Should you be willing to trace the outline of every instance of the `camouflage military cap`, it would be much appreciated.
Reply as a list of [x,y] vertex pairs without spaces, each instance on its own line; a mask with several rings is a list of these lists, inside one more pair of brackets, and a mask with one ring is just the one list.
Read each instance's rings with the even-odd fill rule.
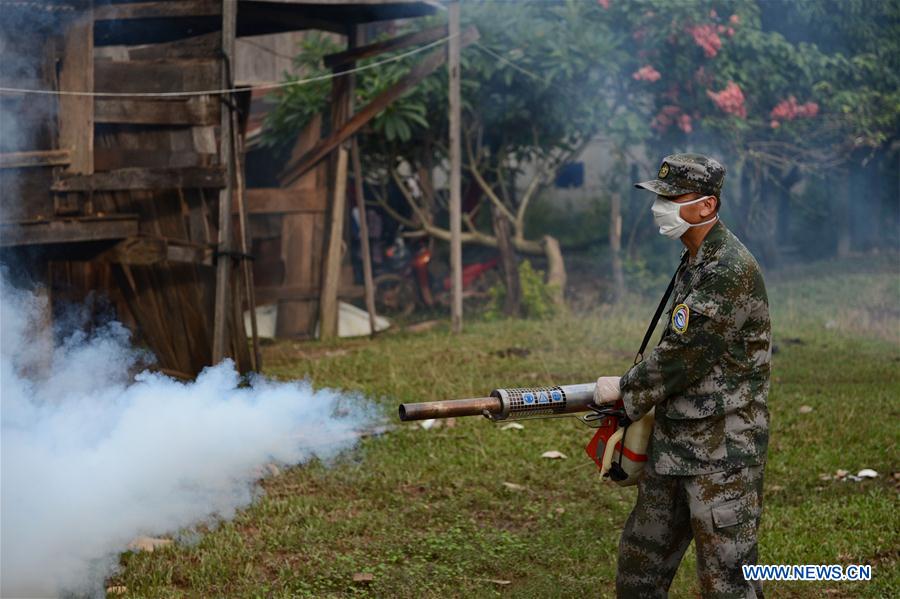
[[725,169],[723,165],[714,159],[698,154],[674,154],[664,158],[659,169],[657,179],[636,183],[635,187],[649,190],[659,195],[667,197],[675,197],[694,192],[719,197],[725,176]]

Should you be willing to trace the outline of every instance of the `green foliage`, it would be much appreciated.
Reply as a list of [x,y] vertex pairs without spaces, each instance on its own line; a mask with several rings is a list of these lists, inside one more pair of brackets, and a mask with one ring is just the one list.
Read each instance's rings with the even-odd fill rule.
[[[622,68],[627,95],[646,100],[635,105],[663,144],[712,143],[734,155],[745,154],[748,142],[761,141],[789,142],[803,148],[822,150],[826,147],[851,159],[853,148],[880,148],[900,130],[900,6],[895,2],[808,0],[800,2],[763,2],[759,0],[688,0],[674,3],[667,0],[650,0],[643,2],[612,3],[606,18],[623,25],[630,34],[623,41],[627,58]],[[709,95],[724,90],[731,83],[742,91],[746,113],[725,110]],[[817,106],[815,113],[779,117],[772,110],[793,96],[799,104],[811,103]],[[640,68],[653,68],[658,78],[638,76]]]
[[[322,77],[320,81],[289,86],[278,92],[276,108],[267,116],[263,143],[271,147],[277,147],[292,142],[303,127],[307,125],[316,114],[323,114],[326,118],[332,87],[332,80],[323,78],[331,72],[323,66],[323,57],[340,51],[341,47],[332,38],[318,34],[312,34],[300,42],[300,51],[294,60],[294,65],[302,75],[285,74],[285,82]],[[426,118],[427,108],[422,96],[431,86],[425,85],[417,93],[409,92],[398,98],[372,120],[363,138],[381,145],[408,142],[412,140],[415,131],[428,129],[430,125]],[[356,106],[362,106],[396,83],[410,70],[410,59],[404,58],[363,71],[357,77],[354,101]],[[386,61],[400,53],[392,53],[360,61],[358,66],[365,67],[377,61]],[[377,154],[376,147],[367,149]]]
[[[326,109],[331,89],[331,80],[324,79],[313,82],[287,86],[278,91],[276,107],[268,115],[265,125],[263,143],[270,147],[280,147],[293,142],[299,132],[311,121],[313,117]],[[340,46],[330,37],[316,33],[303,38],[299,44],[299,52],[292,63],[300,74],[285,73],[285,82],[296,82],[300,80],[326,76],[329,71],[323,66],[323,58],[340,50]]]
[[[523,260],[519,263],[518,270],[520,282],[522,318],[540,320],[548,319],[559,315],[559,308],[554,299],[557,288],[544,282],[544,272],[534,269],[529,260]],[[490,297],[489,306],[483,315],[486,320],[496,320],[502,318],[503,306],[506,296],[506,288],[501,282],[489,289]]]

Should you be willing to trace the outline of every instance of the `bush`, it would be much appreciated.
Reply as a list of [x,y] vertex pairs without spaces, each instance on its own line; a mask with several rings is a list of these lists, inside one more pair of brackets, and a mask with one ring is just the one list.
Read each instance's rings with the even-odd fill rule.
[[[550,319],[558,314],[559,308],[554,301],[554,296],[557,290],[551,285],[545,284],[543,271],[535,270],[529,260],[522,260],[518,267],[521,291],[521,317],[528,319]],[[506,296],[506,288],[501,282],[490,289],[490,303],[484,317],[489,320],[496,320],[503,317],[503,306]]]

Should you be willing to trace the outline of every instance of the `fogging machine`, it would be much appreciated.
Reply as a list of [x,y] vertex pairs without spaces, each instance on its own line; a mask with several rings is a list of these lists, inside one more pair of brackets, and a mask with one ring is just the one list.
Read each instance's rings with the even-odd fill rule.
[[654,419],[652,410],[639,421],[633,422],[627,417],[621,400],[613,405],[597,406],[593,401],[595,383],[545,387],[494,389],[488,397],[402,404],[398,407],[401,421],[411,421],[481,415],[493,421],[515,420],[585,413],[579,418],[586,424],[597,429],[584,451],[597,464],[602,476],[608,477],[620,486],[634,485],[647,460],[647,448]]

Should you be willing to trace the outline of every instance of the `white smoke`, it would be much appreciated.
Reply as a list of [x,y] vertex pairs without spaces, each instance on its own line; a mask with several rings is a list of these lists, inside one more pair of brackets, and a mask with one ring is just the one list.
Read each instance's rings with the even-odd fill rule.
[[130,347],[127,330],[113,322],[89,336],[76,332],[57,345],[41,334],[41,318],[47,306],[40,296],[12,288],[0,271],[0,348],[0,401],[2,420],[0,546],[0,594],[4,597],[47,597],[69,592],[102,593],[103,578],[114,566],[116,557],[136,536],[169,533],[214,516],[228,517],[253,499],[260,465],[270,461],[295,464],[315,456],[326,458],[355,443],[355,431],[373,418],[363,401],[328,390],[315,391],[308,382],[279,383],[258,378],[250,387],[240,388],[238,375],[230,361],[206,370],[191,384],[148,372],[129,377],[142,355]]

